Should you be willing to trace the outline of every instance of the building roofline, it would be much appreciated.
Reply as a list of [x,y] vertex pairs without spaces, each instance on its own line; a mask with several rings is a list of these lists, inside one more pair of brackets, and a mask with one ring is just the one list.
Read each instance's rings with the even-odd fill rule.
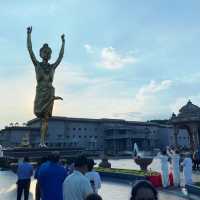
[[6,127],[0,130],[0,133],[6,130],[14,130],[12,129],[19,130],[37,130],[40,128],[35,127],[21,126],[10,126]]
[[[132,125],[149,126],[165,127],[168,128],[172,127],[172,125],[158,124],[160,123],[150,122],[132,121],[128,121],[123,119],[119,119],[105,118],[98,118],[100,119],[94,118],[78,118],[72,117],[56,116],[52,116],[52,117],[48,119],[51,120],[65,121],[69,121],[80,122],[78,121],[87,122],[104,123],[119,123]],[[35,118],[27,122],[27,125],[31,125],[31,124],[36,122],[39,121],[39,118]]]

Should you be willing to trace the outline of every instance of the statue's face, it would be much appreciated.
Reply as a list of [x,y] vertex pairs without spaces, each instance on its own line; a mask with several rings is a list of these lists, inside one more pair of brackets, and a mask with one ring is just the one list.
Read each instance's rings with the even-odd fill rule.
[[49,48],[47,44],[44,44],[42,48],[40,50],[40,56],[42,59],[47,61],[50,60],[51,56],[51,52],[52,53],[50,48]]
[[40,57],[45,60],[50,60],[51,56],[51,52],[49,52],[49,51],[44,49],[40,54]]

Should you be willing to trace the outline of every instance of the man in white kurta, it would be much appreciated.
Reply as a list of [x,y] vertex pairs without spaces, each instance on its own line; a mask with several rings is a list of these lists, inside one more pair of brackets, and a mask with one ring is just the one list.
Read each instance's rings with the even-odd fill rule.
[[85,200],[88,195],[92,193],[93,193],[93,191],[89,181],[84,175],[87,170],[87,166],[88,160],[83,156],[79,156],[75,161],[75,169],[73,173],[66,178],[63,184],[63,200]]
[[98,191],[101,187],[101,179],[99,173],[94,170],[94,168],[93,168],[96,163],[95,163],[93,159],[89,159],[88,166],[88,171],[85,175],[88,179],[91,184],[92,187],[94,192],[97,193],[98,193]]
[[183,172],[185,184],[192,184],[192,160],[188,154],[184,159],[182,164],[183,166]]
[[160,158],[161,164],[161,170],[162,180],[162,184],[164,188],[168,187],[169,183],[169,172],[168,167],[169,169],[168,162],[168,157],[166,151],[164,150],[161,155],[158,156],[159,160]]
[[176,151],[170,150],[167,151],[167,152],[170,157],[171,157],[173,172],[173,178],[174,186],[179,187],[180,185],[180,154],[179,156],[177,149]]

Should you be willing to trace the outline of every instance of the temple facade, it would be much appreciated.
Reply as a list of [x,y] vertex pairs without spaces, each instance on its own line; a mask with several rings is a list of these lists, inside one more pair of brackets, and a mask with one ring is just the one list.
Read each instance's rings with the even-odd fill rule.
[[196,104],[195,106],[189,99],[188,103],[181,108],[180,109],[178,114],[177,115],[173,113],[171,119],[171,123],[173,124],[174,128],[174,132],[175,144],[178,145],[178,136],[180,132],[180,129],[185,129],[187,132],[189,137],[189,141],[190,147],[194,152],[200,145],[200,106],[199,108]]

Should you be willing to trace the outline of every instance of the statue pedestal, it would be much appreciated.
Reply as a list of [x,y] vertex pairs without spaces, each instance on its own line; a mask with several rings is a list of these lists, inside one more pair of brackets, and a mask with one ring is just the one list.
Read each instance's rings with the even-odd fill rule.
[[9,159],[13,159],[11,158],[17,159],[22,158],[27,156],[28,157],[32,160],[35,160],[40,159],[40,158],[49,156],[51,153],[52,152],[56,151],[59,152],[61,158],[70,157],[74,157],[81,154],[85,150],[82,148],[45,148],[39,148],[21,147],[19,148],[15,148],[4,150],[4,157],[8,158]]

